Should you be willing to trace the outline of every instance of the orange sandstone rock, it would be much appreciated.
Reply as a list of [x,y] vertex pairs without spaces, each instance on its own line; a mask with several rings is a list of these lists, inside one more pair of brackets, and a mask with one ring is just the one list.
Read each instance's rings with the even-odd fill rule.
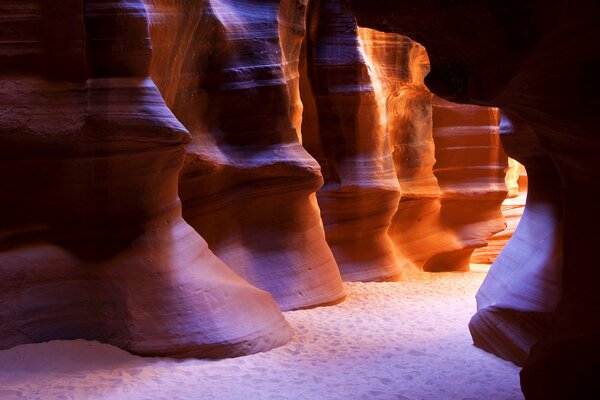
[[400,191],[391,154],[389,136],[379,96],[361,49],[355,20],[341,9],[337,0],[323,0],[310,3],[309,30],[305,45],[306,56],[305,79],[302,89],[302,99],[305,106],[302,128],[303,144],[322,166],[325,184],[317,193],[328,242],[336,258],[343,278],[347,280],[397,280],[403,272],[403,263],[396,257],[392,242],[387,232],[398,203]]
[[113,344],[140,355],[217,357],[242,355],[270,349],[289,341],[290,329],[270,295],[246,283],[209,250],[206,243],[181,217],[181,208],[177,193],[177,181],[184,155],[183,145],[191,138],[186,130],[170,112],[148,74],[151,54],[146,11],[142,1],[56,1],[0,1],[3,20],[0,33],[4,40],[0,56],[0,179],[2,186],[0,206],[0,348],[55,339],[85,338]]
[[304,30],[305,3],[298,1],[250,1],[212,0],[206,1],[152,0],[151,31],[154,49],[151,73],[168,106],[192,135],[192,142],[187,146],[184,166],[180,176],[180,191],[184,217],[207,241],[210,248],[236,272],[252,284],[271,293],[283,309],[306,307],[339,301],[345,294],[336,262],[326,242],[315,193],[323,182],[319,165],[301,145],[298,138],[299,115],[297,66],[300,53],[300,38]]
[[317,3],[311,15],[319,23],[307,44],[307,73],[311,84],[304,89],[305,109],[303,127],[304,144],[324,167],[326,184],[318,194],[328,240],[335,254],[345,279],[374,280],[399,277],[406,264],[430,271],[468,270],[470,255],[475,248],[485,246],[487,237],[505,227],[499,207],[506,194],[503,178],[506,159],[499,145],[498,130],[498,111],[490,108],[458,105],[437,99],[432,106],[432,96],[422,82],[429,69],[429,62],[425,48],[405,37],[364,28],[357,29],[355,20],[334,1]]

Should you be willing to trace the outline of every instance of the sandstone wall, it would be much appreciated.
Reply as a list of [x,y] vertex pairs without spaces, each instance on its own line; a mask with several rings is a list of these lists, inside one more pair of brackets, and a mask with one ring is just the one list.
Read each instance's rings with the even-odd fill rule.
[[167,107],[149,75],[151,51],[145,7],[141,1],[70,1],[59,2],[25,1],[1,1],[3,21],[0,32],[5,41],[0,52],[1,79],[0,84],[0,180],[2,184],[0,210],[0,348],[55,339],[85,338],[110,343],[142,355],[223,357],[262,351],[286,343],[292,333],[272,297],[243,281],[209,250],[206,243],[181,217],[181,207],[177,194],[177,181],[189,135]]
[[305,30],[305,4],[299,1],[235,1],[221,0],[201,1],[153,0],[148,2],[151,7],[151,34],[155,51],[151,72],[168,106],[192,135],[192,142],[187,146],[184,166],[179,177],[184,219],[207,240],[211,249],[237,273],[252,284],[271,293],[283,309],[306,307],[338,301],[345,296],[336,262],[326,242],[315,193],[323,182],[319,165],[299,143],[298,64],[301,40]]

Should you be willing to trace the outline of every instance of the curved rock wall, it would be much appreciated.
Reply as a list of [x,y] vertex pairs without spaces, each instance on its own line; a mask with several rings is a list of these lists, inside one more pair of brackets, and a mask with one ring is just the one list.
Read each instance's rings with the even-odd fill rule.
[[362,48],[377,86],[378,96],[382,103],[386,127],[389,132],[396,177],[401,188],[401,198],[397,205],[388,233],[393,242],[397,256],[414,268],[421,269],[424,262],[438,248],[434,240],[428,240],[439,234],[438,221],[440,202],[440,190],[433,169],[435,162],[435,146],[432,134],[432,96],[423,83],[423,79],[429,71],[429,60],[425,49],[417,43],[405,37],[360,27]]
[[505,157],[500,146],[498,133],[499,115],[497,110],[485,107],[457,105],[432,96],[423,81],[429,70],[429,59],[424,47],[404,36],[361,27],[363,50],[377,82],[378,97],[384,101],[384,117],[392,145],[392,153],[397,176],[402,192],[402,196],[388,233],[394,243],[397,255],[419,269],[430,271],[448,271],[469,270],[471,252],[476,248],[487,245],[486,238],[505,228],[499,205],[506,196],[504,181]]
[[442,233],[431,246],[436,252],[423,263],[423,269],[429,271],[460,270],[468,270],[472,253],[476,249],[487,245],[486,239],[506,227],[500,207],[507,194],[506,186],[504,181],[507,158],[502,150],[498,133],[499,111],[493,108],[452,103],[435,96],[433,104],[433,133],[436,161],[434,172],[439,184],[441,193],[439,223]]
[[279,310],[335,303],[345,296],[340,274],[351,280],[399,279],[408,264],[431,271],[465,269],[472,249],[485,243],[484,238],[501,226],[498,205],[504,188],[500,176],[504,160],[497,154],[497,111],[433,100],[422,81],[430,67],[423,47],[402,36],[360,28],[339,0],[164,0],[69,0],[64,2],[3,0],[0,55],[0,140],[0,182],[0,290],[0,348],[33,341],[80,337],[112,343],[139,354],[213,357],[239,355],[268,349],[286,342],[291,333]]
[[302,128],[303,144],[323,167],[325,185],[317,194],[327,237],[345,280],[375,280],[398,279],[407,265],[431,271],[468,270],[470,255],[475,248],[487,245],[485,239],[505,227],[499,207],[505,196],[504,171],[506,164],[498,139],[498,111],[484,107],[462,106],[436,100],[432,131],[432,96],[422,82],[430,67],[424,47],[403,36],[357,27],[356,20],[335,0],[312,2],[309,13],[310,27],[306,45],[306,78],[302,87],[302,97],[305,107]]
[[207,241],[211,249],[237,273],[252,284],[271,293],[284,310],[340,301],[345,294],[336,262],[326,242],[315,195],[323,180],[318,163],[301,147],[296,129],[300,113],[297,68],[300,51],[299,36],[303,36],[305,7],[302,1],[241,1],[219,0],[201,1],[151,0],[151,33],[155,50],[151,72],[169,107],[192,135],[192,142],[187,146],[184,166],[180,176],[180,188],[184,217]]
[[337,0],[319,0],[311,3],[309,29],[306,45],[306,79],[301,96],[306,105],[302,128],[303,144],[322,166],[325,184],[317,194],[328,241],[339,265],[343,278],[347,280],[397,280],[402,275],[402,265],[396,257],[392,242],[387,233],[400,196],[400,188],[395,174],[384,110],[380,110],[379,96],[360,47],[357,25],[353,17],[343,12]]
[[183,144],[189,141],[189,134],[170,112],[148,75],[151,54],[145,7],[141,1],[66,1],[58,3],[32,1],[0,2],[4,22],[0,29],[3,38],[8,38],[0,52],[0,141],[0,179],[2,186],[0,206],[0,348],[55,339],[83,338],[111,343],[140,355],[197,356],[215,357],[240,355],[269,349],[287,342],[291,333],[273,298],[243,281],[209,250],[206,243],[181,217],[181,207],[177,195],[177,179],[183,160]]
[[526,206],[520,222],[512,237],[496,259],[476,296],[478,311],[469,324],[475,344],[519,365],[523,365],[531,348],[546,331],[561,294],[562,246],[562,202],[560,192],[560,179],[550,158],[539,150],[541,146],[531,127],[516,114],[505,111],[501,127],[502,141],[507,152],[527,166],[529,182]]
[[[562,213],[563,236],[557,239],[562,252],[563,267],[560,299],[546,330],[531,342],[523,332],[511,332],[513,336],[497,354],[512,353],[511,346],[518,341],[535,343],[527,357],[521,376],[522,387],[527,399],[574,398],[599,394],[591,378],[600,373],[597,361],[600,357],[600,314],[597,309],[600,299],[597,283],[600,279],[596,250],[600,235],[595,227],[600,220],[599,194],[600,169],[598,163],[600,144],[597,133],[598,85],[594,79],[600,62],[600,54],[594,51],[600,38],[599,18],[600,10],[596,3],[582,0],[565,3],[560,0],[508,2],[483,1],[475,2],[455,2],[451,8],[443,0],[370,1],[347,0],[361,25],[409,36],[426,46],[432,61],[432,71],[426,81],[433,92],[449,100],[499,107],[505,112],[515,115],[531,128],[541,146],[529,150],[537,157],[551,161],[541,171],[537,190],[534,176],[529,176],[532,193],[538,193],[541,201],[537,204],[528,198],[526,207],[533,206],[527,218],[536,227],[549,227],[540,238],[537,230],[520,232],[533,243],[556,233],[558,210]],[[546,283],[543,271],[528,271],[526,276],[518,275],[504,284],[518,288],[531,287],[539,297],[540,304],[555,295]],[[503,253],[514,250],[512,264],[536,267],[527,260],[532,254],[517,250],[523,241],[516,238],[508,243]],[[519,325],[518,319],[527,313],[517,309],[509,323]],[[528,172],[533,168],[523,159]],[[487,342],[495,341],[493,336],[487,336]],[[553,256],[551,252],[544,254],[544,259]]]

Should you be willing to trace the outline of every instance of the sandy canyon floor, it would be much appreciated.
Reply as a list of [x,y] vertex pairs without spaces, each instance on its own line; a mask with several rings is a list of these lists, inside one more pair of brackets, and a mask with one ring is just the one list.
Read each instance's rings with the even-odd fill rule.
[[468,320],[475,310],[475,294],[485,275],[485,268],[466,273],[413,274],[406,281],[391,283],[348,283],[348,300],[336,306],[284,313],[294,329],[295,336],[289,344],[269,352],[240,358],[215,361],[199,360],[179,360],[137,357],[112,346],[80,340],[52,342],[20,346],[0,352],[0,399],[244,399],[299,399],[322,400],[334,399],[395,400],[494,400],[523,399],[519,387],[519,368],[473,347],[467,326]]

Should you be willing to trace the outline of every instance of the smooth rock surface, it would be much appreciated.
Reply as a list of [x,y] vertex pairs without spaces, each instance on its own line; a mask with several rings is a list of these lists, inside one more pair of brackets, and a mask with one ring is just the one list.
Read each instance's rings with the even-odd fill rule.
[[435,271],[467,270],[473,249],[486,245],[486,238],[505,228],[499,206],[506,194],[503,178],[506,159],[499,145],[498,130],[498,110],[484,107],[454,105],[438,99],[432,107],[432,96],[422,82],[430,67],[425,48],[405,37],[358,27],[354,18],[335,0],[312,2],[309,11],[309,33],[304,47],[306,54],[306,79],[302,80],[301,91],[304,108],[302,127],[303,144],[323,167],[325,185],[317,192],[328,242],[338,262],[343,278],[349,280],[392,280],[401,278],[403,271],[413,268]]
[[472,253],[477,248],[486,246],[488,237],[506,228],[501,211],[501,204],[506,197],[505,171],[508,160],[501,147],[498,130],[499,122],[499,111],[493,108],[458,104],[434,97],[433,106],[433,133],[436,162],[434,170],[441,192],[438,230],[442,232],[430,246],[435,252],[424,262],[423,269],[427,271],[462,270],[468,269]]
[[306,4],[300,0],[272,1],[251,1],[214,0],[208,1],[149,0],[152,38],[154,49],[151,73],[168,106],[193,136],[187,148],[179,188],[185,220],[206,239],[211,249],[237,273],[252,284],[271,293],[282,309],[293,309],[340,301],[345,294],[336,262],[326,242],[315,193],[323,182],[319,164],[300,145],[298,133],[300,113],[297,68],[305,25]]
[[[435,160],[435,146],[432,134],[432,96],[423,83],[423,79],[429,71],[429,60],[425,49],[417,43],[403,36],[381,32],[366,28],[359,28],[361,48],[369,67],[380,104],[380,120],[384,121],[390,140],[389,150],[393,160],[396,177],[401,190],[401,195],[387,233],[394,245],[394,249],[399,259],[411,267],[420,269],[427,256],[420,253],[426,248],[425,252],[434,252],[437,244],[426,242],[424,236],[437,228],[437,214],[429,212],[430,205],[434,203],[435,212],[439,211],[440,190],[433,171]],[[432,219],[427,217],[433,215]]]
[[7,38],[0,48],[0,180],[0,348],[47,340],[84,338],[113,344],[133,353],[147,355],[217,357],[242,355],[271,349],[288,341],[292,333],[272,297],[243,281],[209,250],[206,243],[181,217],[181,206],[177,194],[177,181],[189,135],[166,106],[149,74],[151,52],[146,10],[142,1],[68,1],[57,3],[38,1],[0,1],[0,37]]
[[[531,128],[541,146],[532,151],[552,163],[543,169],[550,175],[546,184],[540,179],[541,193],[545,190],[562,201],[542,202],[543,210],[537,215],[532,215],[532,223],[538,226],[557,227],[557,209],[562,212],[563,237],[559,241],[558,249],[562,248],[562,293],[549,326],[531,349],[522,372],[522,388],[528,399],[571,398],[589,393],[600,394],[591,377],[600,374],[600,316],[598,312],[600,269],[595,267],[600,233],[595,227],[600,221],[600,210],[597,206],[600,195],[600,141],[598,137],[596,115],[599,106],[597,76],[600,54],[594,50],[600,40],[600,8],[596,2],[585,1],[531,0],[516,2],[453,2],[451,7],[442,0],[370,1],[347,0],[360,25],[408,36],[427,47],[433,69],[425,81],[432,91],[448,100],[496,107],[516,115]],[[532,271],[524,280],[512,279],[508,286],[538,288],[543,271]],[[555,296],[555,291],[541,289],[538,303],[544,304]],[[523,264],[532,254],[515,251],[519,258],[512,261],[513,265]],[[520,242],[514,239],[504,248],[508,251]],[[525,339],[525,335],[517,334],[512,337]],[[544,253],[543,258],[552,257],[552,253]],[[530,173],[531,188],[535,178]],[[529,173],[530,165],[523,161]]]
[[538,342],[547,329],[561,295],[563,255],[562,250],[562,200],[560,196],[560,179],[550,158],[540,151],[540,143],[530,126],[514,114],[505,111],[501,127],[502,139],[505,149],[528,167],[528,188],[526,205],[521,220],[512,237],[498,256],[477,295],[478,311],[469,324],[476,344],[520,365],[524,364],[532,345]]
[[391,238],[387,234],[400,197],[400,187],[396,177],[385,116],[385,105],[380,102],[381,91],[377,87],[362,50],[355,18],[342,11],[339,0],[318,0],[311,3],[305,48],[306,76],[302,86],[302,100],[305,104],[302,127],[303,145],[316,159],[322,167],[325,183],[318,193],[318,199],[327,239],[337,261],[344,280],[397,280],[402,276],[404,264],[396,256]]

